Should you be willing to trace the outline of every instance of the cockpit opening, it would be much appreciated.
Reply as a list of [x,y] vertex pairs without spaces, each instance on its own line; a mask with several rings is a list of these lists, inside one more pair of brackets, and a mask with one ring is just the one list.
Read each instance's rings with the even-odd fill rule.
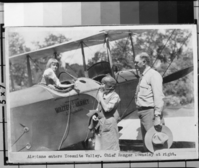
[[112,74],[109,62],[103,61],[101,62],[99,62],[93,65],[87,69],[88,73],[88,77],[95,80],[99,82],[101,82],[101,79],[108,74],[112,75],[110,74]]

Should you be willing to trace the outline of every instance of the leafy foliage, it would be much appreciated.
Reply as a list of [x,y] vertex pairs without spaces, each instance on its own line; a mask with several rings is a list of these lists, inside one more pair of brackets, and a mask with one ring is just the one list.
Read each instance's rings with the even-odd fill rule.
[[[138,34],[135,29],[135,35],[132,36],[133,40],[133,46],[136,55],[142,52],[145,52],[149,54],[151,58],[151,66],[162,74],[162,76],[166,76],[172,73],[177,71],[188,67],[193,66],[193,53],[192,49],[188,45],[191,34],[190,30],[176,29],[169,29],[165,30],[143,30],[141,33],[139,29]],[[186,104],[193,102],[193,73],[190,74],[182,78],[164,85],[164,94],[170,99],[166,99],[167,105]],[[111,47],[111,53],[114,65],[116,65],[118,70],[121,70],[135,68],[133,63],[135,55],[133,53],[131,44],[129,39],[127,38],[116,41]],[[97,52],[93,58],[89,63],[90,64],[100,61],[99,55],[103,53]]]
[[14,33],[10,33],[8,36],[9,46],[9,56],[11,56],[19,54],[30,51],[30,48],[26,47],[24,39],[16,32],[12,32]]
[[[24,86],[24,85],[28,85],[28,78],[27,73],[26,60],[24,60],[24,62],[16,64],[11,64],[10,73],[12,76],[12,78],[13,80],[10,79],[11,82],[9,83],[11,84],[10,88],[12,88],[15,84],[17,89],[18,89]],[[9,56],[11,56],[19,54],[30,51],[30,48],[29,48],[25,46],[25,42],[24,40],[18,33],[14,32],[10,34],[9,34],[8,38],[9,44]]]
[[44,38],[44,41],[41,45],[41,42],[33,42],[33,44],[35,44],[35,47],[36,45],[38,49],[50,46],[61,43],[69,41],[71,39],[66,38],[65,36],[61,34],[57,35],[53,34],[48,34],[48,36]]
[[93,58],[88,60],[88,65],[87,66],[89,67],[96,63],[100,61],[107,61],[107,55],[105,51],[101,52],[97,51],[94,55],[94,57]]

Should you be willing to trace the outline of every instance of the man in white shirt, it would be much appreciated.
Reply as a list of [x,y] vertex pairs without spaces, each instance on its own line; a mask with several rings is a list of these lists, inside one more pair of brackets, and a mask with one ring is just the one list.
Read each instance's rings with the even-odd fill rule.
[[161,126],[162,122],[161,120],[162,118],[162,112],[164,105],[164,98],[162,82],[162,77],[159,72],[158,72],[150,67],[150,58],[148,54],[146,53],[141,53],[135,57],[135,63],[136,69],[138,69],[140,73],[140,79],[138,85],[136,89],[135,102],[137,106],[138,111],[138,115],[140,119],[141,123],[141,129],[143,140],[144,142],[144,138],[147,131],[153,126]]

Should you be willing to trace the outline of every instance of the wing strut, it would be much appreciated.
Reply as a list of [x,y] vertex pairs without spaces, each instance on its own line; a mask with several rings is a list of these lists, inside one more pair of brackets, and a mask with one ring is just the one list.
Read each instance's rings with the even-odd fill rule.
[[[161,50],[159,54],[160,55],[162,53],[170,39],[173,35],[176,30],[174,29],[169,37]],[[157,56],[151,67],[152,67],[152,69],[155,64],[158,58],[158,56]],[[175,41],[176,39],[177,33],[174,38],[175,38]]]
[[135,56],[135,52],[132,38],[132,33],[130,31],[129,36],[132,48],[133,56],[133,61],[134,63]]
[[[10,70],[10,74],[11,84],[12,90],[15,90],[13,76],[12,69]],[[11,68],[12,67],[12,63],[10,62],[9,61],[10,67]]]
[[30,65],[30,56],[28,55],[26,56],[27,60],[27,64],[28,76],[29,87],[33,86],[32,85],[32,77]]
[[55,50],[54,53],[53,52],[55,59],[59,59],[57,57],[57,52]]
[[[129,36],[132,48],[133,56],[133,64],[135,60],[135,55],[136,57],[135,52],[135,51],[132,38],[132,33],[130,31]],[[136,71],[136,77],[139,77],[138,69],[136,68],[135,67]]]
[[111,54],[109,41],[108,34],[105,34],[105,38],[107,53],[109,62],[112,75],[111,73],[111,75],[115,78],[115,76],[112,69],[113,65]]
[[162,76],[165,77],[163,76],[167,73],[166,72],[173,62],[177,55],[178,51],[180,51],[185,43],[188,39],[190,37],[191,33],[186,37],[186,38],[183,43],[182,43],[180,47],[177,51],[176,53],[175,51],[175,55],[173,59],[174,60],[171,60],[170,64],[168,66]]
[[81,48],[83,60],[84,73],[85,77],[88,77],[87,70],[86,71],[86,66],[85,55],[84,50],[83,41],[81,41],[80,44],[81,44]]

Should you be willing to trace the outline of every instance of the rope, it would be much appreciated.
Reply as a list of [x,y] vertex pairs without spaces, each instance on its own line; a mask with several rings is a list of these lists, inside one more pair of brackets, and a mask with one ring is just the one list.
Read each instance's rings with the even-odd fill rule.
[[26,146],[25,146],[21,148],[18,152],[19,152],[26,148]]
[[70,93],[69,96],[69,111],[68,118],[66,126],[62,139],[58,148],[58,150],[60,150],[62,146],[64,141],[65,141],[67,137],[69,132],[70,124],[71,112],[70,99]]
[[[86,139],[85,137],[84,142],[85,144],[88,139],[89,135],[91,131],[89,128],[86,135]],[[96,93],[96,99],[99,92],[100,88],[100,87],[99,87]],[[89,118],[88,126],[90,124],[90,120],[92,120],[92,115],[91,118]],[[94,109],[95,103],[94,102],[94,98],[93,101],[93,108],[91,109]]]
[[24,131],[17,139],[17,141],[16,139],[12,146],[18,142],[19,140],[26,132]]
[[15,141],[12,145],[12,146],[16,144],[21,138],[23,135],[29,131],[29,128],[21,124],[20,124],[23,128],[23,132]]

